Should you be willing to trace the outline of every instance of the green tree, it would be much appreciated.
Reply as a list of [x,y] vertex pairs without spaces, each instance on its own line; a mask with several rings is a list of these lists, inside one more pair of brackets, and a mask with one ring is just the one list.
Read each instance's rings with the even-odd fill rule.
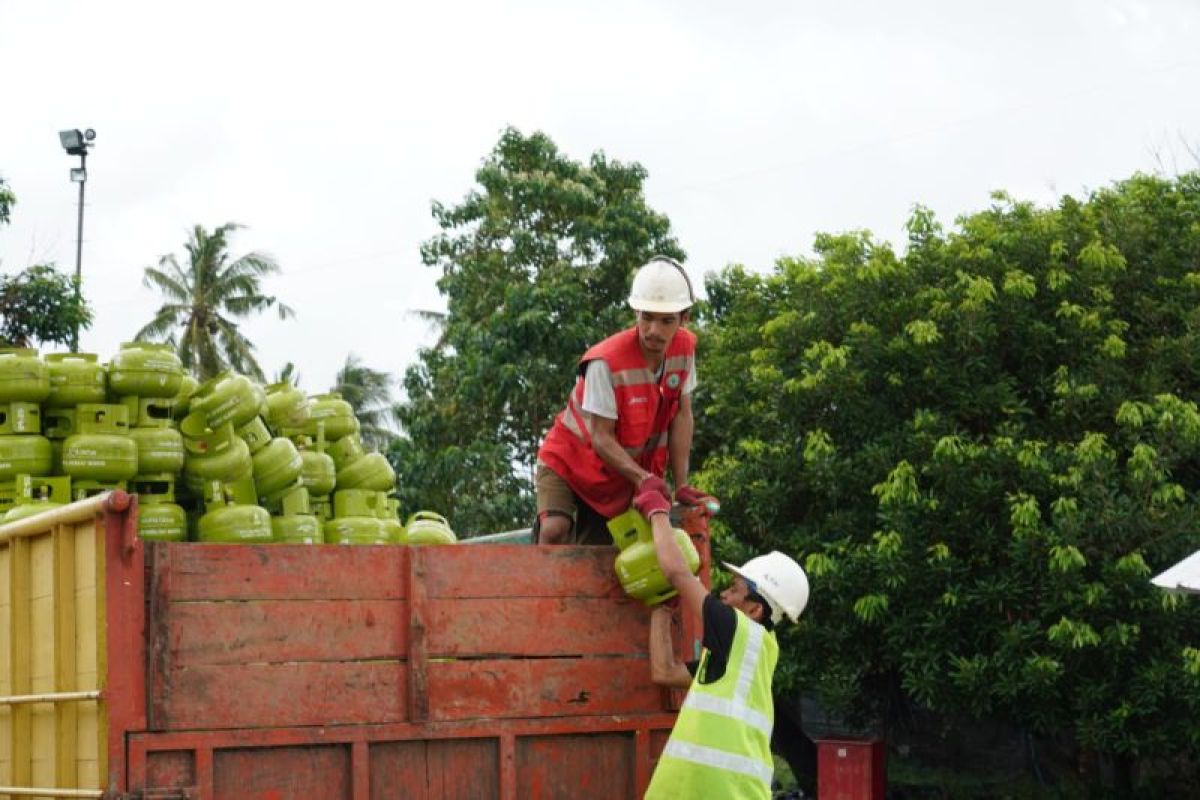
[[52,264],[31,266],[16,275],[0,276],[0,338],[7,346],[28,347],[47,343],[70,344],[76,329],[88,329],[92,321],[92,312],[87,304],[78,293],[74,277],[59,273]]
[[917,710],[1002,720],[1059,745],[1079,772],[1106,759],[1114,765],[1117,793],[1131,797],[1135,764],[1195,764],[1200,741],[1200,609],[1153,589],[1148,576],[1196,550],[1200,519],[1200,361],[1200,173],[1169,179],[1140,176],[1046,210],[998,194],[991,209],[962,218],[948,234],[920,207],[908,222],[909,246],[903,258],[863,233],[817,237],[815,258],[782,258],[769,276],[731,267],[707,285],[711,310],[698,430],[727,434],[698,443],[705,451],[700,480],[724,500],[718,542],[728,548],[779,549],[803,556],[813,585],[812,604],[800,626],[783,632],[782,683],[814,689],[830,707],[896,726]]
[[441,271],[438,286],[448,305],[437,344],[424,350],[404,378],[405,398],[398,410],[403,433],[390,452],[412,502],[436,507],[451,516],[456,527],[475,532],[527,524],[533,515],[529,494],[537,447],[572,386],[576,360],[589,345],[633,322],[625,302],[632,271],[656,253],[683,258],[666,217],[648,208],[642,189],[647,174],[639,164],[614,161],[598,151],[584,164],[564,156],[547,135],[507,129],[475,175],[478,186],[454,207],[434,202],[433,214],[442,232],[422,246],[422,262]]
[[227,367],[261,380],[264,374],[254,355],[254,346],[239,330],[235,321],[274,307],[281,321],[295,315],[293,310],[272,296],[261,294],[261,279],[281,272],[278,264],[267,254],[253,252],[234,258],[228,253],[228,239],[240,226],[229,222],[208,233],[202,226],[195,226],[186,244],[187,264],[184,268],[173,254],[163,256],[156,267],[145,268],[143,284],[159,291],[167,302],[158,309],[153,320],[137,332],[136,339],[166,341],[175,346],[184,365],[202,380],[214,376]]
[[[0,342],[7,346],[26,347],[49,343],[70,344],[75,331],[90,327],[93,313],[81,296],[74,278],[58,272],[53,264],[31,265],[18,274],[0,276]],[[12,209],[16,203],[16,196],[4,180],[0,177],[0,226],[10,223]]]
[[386,372],[372,369],[364,365],[357,356],[349,353],[344,364],[335,377],[335,384],[331,390],[340,394],[352,407],[361,425],[361,437],[366,445],[383,452],[395,436],[392,426],[395,416],[392,394],[393,377]]

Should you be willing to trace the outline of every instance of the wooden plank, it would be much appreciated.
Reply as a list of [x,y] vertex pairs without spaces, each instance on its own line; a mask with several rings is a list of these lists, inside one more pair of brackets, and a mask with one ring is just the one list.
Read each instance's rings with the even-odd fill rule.
[[617,550],[611,547],[502,545],[486,545],[474,547],[429,547],[428,565],[424,579],[427,593],[431,598],[584,597],[623,598],[624,593],[616,579],[613,565]]
[[[196,785],[195,751],[190,750],[170,750],[150,753],[144,762],[145,774],[143,781],[132,780],[131,783],[137,788],[161,788],[188,787]],[[135,762],[131,757],[131,768]]]
[[150,730],[163,730],[165,725],[163,708],[167,700],[172,657],[170,628],[172,583],[174,574],[170,549],[162,542],[147,542],[146,548],[149,567],[147,581],[147,599],[146,644],[147,652],[146,679],[148,699],[147,708],[147,725]]
[[[31,679],[30,660],[33,649],[31,634],[31,544],[29,538],[19,537],[8,540],[9,580],[9,670],[11,690],[14,695],[31,694]],[[10,707],[10,726],[9,781],[14,786],[30,786],[32,774],[32,708],[25,703]]]
[[477,798],[494,798],[498,796],[499,778],[497,740],[493,737],[476,739],[452,739],[429,741],[426,747],[427,769],[426,775],[429,797],[433,800],[473,800]]
[[197,545],[189,543],[165,544],[171,554],[175,576],[171,597],[172,601],[197,600],[291,599],[403,599],[403,577],[407,570],[408,548],[390,546],[346,547],[290,545]]
[[588,655],[644,655],[648,652],[649,612],[642,604],[627,599],[567,598],[453,599],[431,600],[428,605],[426,647],[430,655],[455,657],[495,655],[543,656]]
[[403,787],[404,800],[433,800],[426,790],[426,742],[422,740],[376,742],[370,745],[371,760],[370,789],[369,797],[373,800],[389,800],[397,796],[397,787]]
[[370,750],[368,742],[364,740],[358,740],[351,743],[352,800],[369,800],[370,784]]
[[[54,582],[53,593],[55,607],[54,642],[54,663],[55,681],[54,692],[69,692],[77,689],[76,627],[75,534],[74,527],[61,523],[52,528]],[[56,737],[55,760],[57,786],[76,786],[77,782],[78,735],[77,731],[78,705],[73,702],[60,702],[55,705],[55,729]]]
[[430,720],[457,720],[477,718],[559,717],[590,715],[653,713],[662,711],[662,693],[649,679],[649,660],[625,658],[571,659],[545,658],[541,659],[489,659],[444,661],[430,660],[428,672],[428,699]]
[[264,728],[301,725],[342,725],[399,721],[406,720],[406,665],[398,661],[354,661],[346,662],[306,662],[275,664],[213,665],[174,668],[167,677],[167,691],[160,711],[162,728],[170,730],[197,728]]
[[437,740],[418,740],[372,744],[371,749],[371,774],[370,799],[381,800],[402,796],[408,800],[464,800],[499,797],[497,740],[493,737]]
[[405,657],[408,603],[398,600],[304,600],[292,601],[257,600],[233,602],[192,602],[171,604],[168,630],[170,663],[176,667],[203,665],[298,661],[341,661],[367,659],[399,659]]
[[427,616],[426,568],[430,558],[430,548],[415,548],[410,555],[407,579],[408,595],[410,603],[410,616],[408,632],[409,658],[408,687],[407,685],[409,715],[412,720],[420,722],[428,719],[429,703],[427,681],[427,635],[428,629]]
[[216,800],[281,800],[285,798],[320,798],[324,800],[350,800],[352,788],[349,747],[334,746],[253,748],[225,750],[214,753],[213,792],[210,796]]
[[517,740],[518,797],[534,800],[549,800],[557,798],[635,798],[635,740],[631,733],[596,733],[583,735],[564,735],[537,737],[522,737]]

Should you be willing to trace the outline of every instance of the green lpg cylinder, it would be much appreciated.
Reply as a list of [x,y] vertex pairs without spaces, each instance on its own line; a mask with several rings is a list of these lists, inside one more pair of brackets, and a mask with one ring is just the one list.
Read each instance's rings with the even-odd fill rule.
[[185,453],[182,436],[179,431],[169,428],[134,428],[129,431],[129,437],[136,443],[138,464],[137,475],[159,474],[177,474],[183,469],[185,461]]
[[51,474],[53,462],[52,446],[48,438],[38,435],[10,435],[0,437],[0,482],[13,481],[18,474],[41,475]]
[[336,470],[334,460],[327,454],[305,449],[300,452],[302,463],[302,483],[313,497],[320,497],[328,495],[334,490],[336,483]]
[[0,403],[18,401],[40,403],[50,394],[51,387],[49,372],[45,363],[39,358],[36,350],[29,348],[1,348],[0,353]]
[[103,403],[107,395],[107,382],[105,366],[99,363],[97,355],[89,353],[58,353],[45,356],[50,384],[50,391],[43,404],[48,408],[65,408],[84,403]]
[[229,371],[225,371],[200,385],[190,399],[189,416],[202,416],[207,427],[214,430],[229,422],[237,429],[258,415],[265,398],[262,390],[246,377]]
[[179,389],[170,401],[174,419],[181,420],[189,413],[191,399],[201,383],[190,374],[184,373]]
[[411,515],[405,525],[407,544],[412,545],[436,545],[453,544],[457,542],[457,537],[450,527],[445,517],[435,512],[429,511],[418,511]]
[[385,498],[381,512],[381,517],[386,537],[391,544],[402,545],[407,544],[407,532],[399,517],[399,500],[395,498]]
[[181,506],[170,502],[139,503],[138,512],[138,534],[143,540],[177,542],[186,540],[187,528],[187,514]]
[[128,411],[123,405],[93,404],[81,404],[77,409],[77,432],[63,442],[62,471],[74,479],[111,483],[127,480],[138,474],[138,447],[128,434]]
[[5,524],[34,516],[45,511],[60,507],[65,504],[42,498],[37,499],[15,505],[0,517],[0,522]]
[[289,439],[279,437],[273,439],[264,447],[252,455],[254,482],[259,495],[264,496],[271,495],[282,490],[295,483],[301,476],[304,465],[303,459],[295,446]]
[[337,472],[337,488],[342,489],[363,489],[385,493],[395,488],[396,474],[384,455],[377,453],[370,453]]
[[326,441],[332,442],[359,431],[360,425],[351,405],[336,392],[313,396],[311,402],[309,421],[304,427],[304,432],[316,439],[317,433],[317,423],[324,422],[324,434]]
[[338,470],[350,465],[366,455],[366,451],[360,437],[356,432],[342,437],[326,448],[326,452],[330,455]]
[[24,401],[14,401],[7,403],[0,403],[0,435],[25,434],[44,434],[43,418],[40,406],[36,403]]
[[388,544],[388,540],[378,513],[380,495],[375,492],[360,490],[338,491],[334,496],[334,518],[324,524],[325,542],[331,544],[362,545]]
[[246,442],[235,435],[232,424],[227,423],[214,430],[207,428],[202,414],[191,414],[180,423],[185,449],[184,477],[189,489],[198,494],[206,492],[208,483],[213,480],[228,483],[251,476],[253,467],[250,450]]
[[60,507],[70,501],[70,479],[65,477],[50,478],[36,477],[25,474],[17,475],[12,485],[14,506],[0,518],[0,522],[7,523],[30,517],[48,510]]
[[[619,582],[629,596],[641,601],[648,606],[660,603],[676,594],[660,568],[655,551],[650,523],[635,509],[632,508],[608,521],[608,527],[616,545],[621,551],[615,560],[615,568]],[[699,570],[700,557],[688,534],[676,527],[673,532],[690,571],[694,574]]]
[[286,428],[291,429],[303,428],[309,419],[310,405],[307,395],[289,382],[285,381],[268,385],[266,389],[266,410],[264,416],[267,424],[274,432],[279,432]]
[[230,502],[219,482],[211,482],[206,491],[206,510],[197,523],[197,541],[208,543],[265,544],[274,541],[270,514],[266,509],[256,505],[241,505]]
[[250,449],[252,454],[256,453],[268,444],[271,440],[272,436],[262,417],[256,415],[253,419],[237,428],[236,434],[246,442]]
[[289,516],[271,516],[271,523],[274,539],[277,543],[286,544],[322,544],[325,540],[321,524],[314,515],[291,515]]
[[173,398],[179,391],[183,381],[184,371],[181,362],[172,345],[168,344],[141,342],[127,342],[121,344],[120,349],[110,362],[108,372],[109,390],[116,396],[128,396],[166,398]]

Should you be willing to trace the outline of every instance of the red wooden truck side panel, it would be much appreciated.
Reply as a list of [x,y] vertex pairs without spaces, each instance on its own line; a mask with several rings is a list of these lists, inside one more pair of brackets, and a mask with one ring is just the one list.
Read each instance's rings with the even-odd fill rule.
[[[121,684],[144,688],[144,714],[123,706],[119,736],[127,750],[116,762],[127,768],[122,787],[149,797],[183,789],[186,795],[205,798],[476,798],[639,797],[674,720],[675,699],[649,682],[648,610],[625,596],[614,578],[612,548],[491,545],[420,548],[153,544],[145,548],[145,638],[127,654],[110,653],[110,676],[117,663]],[[693,517],[688,525],[705,545],[703,521]],[[695,636],[699,621],[686,620],[687,635]]]

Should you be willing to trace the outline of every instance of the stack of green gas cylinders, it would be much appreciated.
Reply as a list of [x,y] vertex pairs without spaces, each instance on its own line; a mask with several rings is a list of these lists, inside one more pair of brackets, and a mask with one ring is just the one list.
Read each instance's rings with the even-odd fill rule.
[[[32,349],[13,349],[0,352],[0,506],[7,522],[66,501],[69,497],[49,497],[50,486],[43,481],[52,473],[53,451],[49,439],[42,435],[41,403],[49,397],[51,388],[48,369]],[[32,476],[42,478],[38,483],[39,493],[34,494]]]
[[382,454],[366,451],[352,406],[335,393],[310,397],[287,381],[264,386],[230,370],[202,383],[186,373],[172,345],[126,342],[106,366],[92,353],[49,354],[44,360],[33,349],[0,349],[0,512],[5,522],[111,489],[124,489],[139,495],[139,535],[149,540],[233,543],[440,544],[457,541],[445,519],[429,511],[412,515],[408,528],[400,521],[395,472]]

